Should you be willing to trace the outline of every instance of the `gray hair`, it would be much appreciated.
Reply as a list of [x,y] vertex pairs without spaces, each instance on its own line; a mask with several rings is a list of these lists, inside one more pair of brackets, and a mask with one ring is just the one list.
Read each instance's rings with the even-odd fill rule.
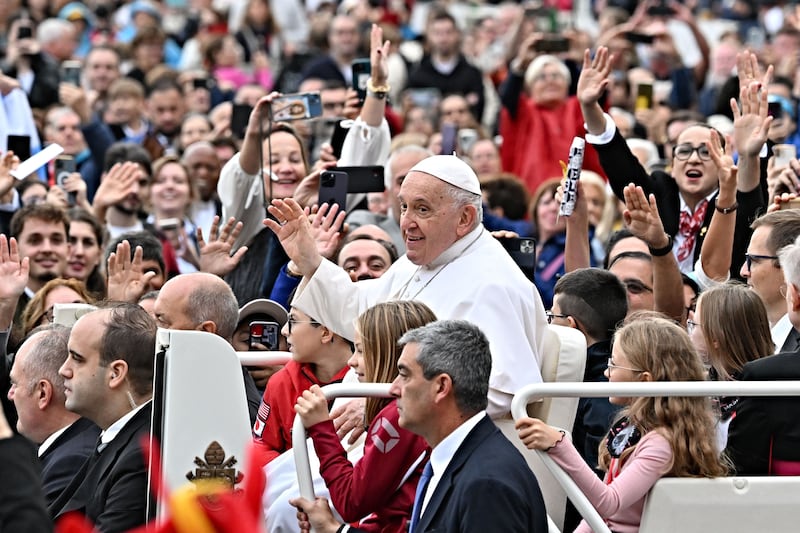
[[55,402],[63,404],[64,390],[64,378],[59,374],[59,370],[67,358],[68,352],[68,343],[71,329],[59,324],[50,324],[36,328],[29,334],[28,339],[37,336],[33,341],[35,345],[23,361],[24,373],[29,379],[28,387],[32,389],[37,381],[43,379],[49,381],[52,385],[55,398],[60,398],[62,402]]
[[488,339],[476,325],[463,320],[441,320],[405,333],[398,342],[401,347],[413,343],[419,346],[417,362],[421,367],[425,379],[430,380],[441,374],[447,374],[452,379],[455,401],[463,415],[472,415],[486,408],[488,403],[488,391],[492,362]]
[[237,327],[239,308],[237,300],[230,286],[220,279],[209,274],[219,282],[209,283],[199,283],[189,295],[186,302],[186,314],[194,324],[198,325],[206,321],[211,321],[215,323],[217,328],[216,334],[227,340],[231,339]]
[[800,288],[800,236],[798,236],[794,242],[780,249],[777,253],[778,258],[784,274],[784,278],[786,282]]
[[447,187],[446,188],[448,196],[451,198],[457,208],[465,207],[470,205],[475,207],[477,213],[476,220],[470,230],[474,229],[482,222],[483,216],[482,204],[483,204],[481,196],[446,183]]
[[391,189],[392,186],[393,174],[392,168],[396,157],[403,154],[410,153],[415,153],[427,157],[434,155],[429,149],[416,145],[406,145],[392,152],[389,156],[384,166],[384,184],[387,191]]
[[73,24],[65,20],[57,18],[50,18],[41,22],[38,27],[36,35],[38,43],[41,45],[46,45],[63,37],[68,32],[74,32]]
[[534,80],[543,70],[548,65],[552,65],[556,66],[559,72],[565,79],[568,87],[571,83],[571,75],[569,70],[565,64],[557,57],[552,55],[540,55],[533,60],[526,70],[524,77],[525,86],[530,86]]

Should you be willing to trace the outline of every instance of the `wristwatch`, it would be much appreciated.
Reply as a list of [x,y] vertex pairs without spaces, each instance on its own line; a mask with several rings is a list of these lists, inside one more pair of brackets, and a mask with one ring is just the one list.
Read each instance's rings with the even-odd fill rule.
[[388,83],[379,86],[375,86],[371,77],[367,81],[367,92],[373,96],[379,99],[385,99],[387,96],[391,88]]
[[648,245],[649,251],[652,256],[657,257],[665,256],[671,252],[673,247],[673,243],[674,241],[672,235],[667,235],[668,239],[668,243],[664,247],[660,248],[653,248]]

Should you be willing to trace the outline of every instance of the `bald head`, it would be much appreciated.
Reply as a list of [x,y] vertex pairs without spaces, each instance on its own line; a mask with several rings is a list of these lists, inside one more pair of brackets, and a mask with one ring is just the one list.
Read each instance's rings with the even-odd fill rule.
[[206,273],[193,273],[179,275],[165,283],[161,289],[154,305],[155,316],[159,327],[180,330],[200,330],[214,333],[226,340],[230,340],[237,325],[238,303],[229,285],[219,277]]

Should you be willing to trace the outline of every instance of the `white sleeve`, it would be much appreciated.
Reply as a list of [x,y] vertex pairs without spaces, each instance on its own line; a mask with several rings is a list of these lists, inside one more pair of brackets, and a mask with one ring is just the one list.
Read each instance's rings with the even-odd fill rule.
[[709,277],[704,271],[702,265],[701,258],[698,258],[693,273],[696,281],[701,290],[705,290],[720,284],[727,282],[730,278],[730,272],[728,272],[724,280],[716,280]]
[[217,185],[217,192],[222,205],[222,216],[221,220],[225,221],[232,216],[243,223],[243,228],[234,246],[236,248],[248,243],[263,228],[262,222],[266,215],[263,205],[264,200],[263,191],[263,185],[258,175],[251,175],[244,172],[239,163],[240,154],[238,152],[227,162],[221,171],[219,181]]
[[[616,130],[616,125],[613,120],[613,119],[608,113],[604,113],[606,123],[605,130],[602,134],[596,135],[586,132],[585,139],[589,144],[600,145],[608,144],[614,137]],[[583,128],[586,128],[585,123]]]
[[343,144],[341,157],[339,159],[339,166],[354,166],[383,165],[389,156],[391,141],[391,136],[387,121],[383,119],[379,127],[374,127],[367,124],[359,117],[352,122]]

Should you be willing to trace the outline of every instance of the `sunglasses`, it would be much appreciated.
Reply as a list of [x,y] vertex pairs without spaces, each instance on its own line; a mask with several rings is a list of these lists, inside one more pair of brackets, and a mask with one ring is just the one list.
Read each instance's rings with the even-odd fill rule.
[[674,158],[683,161],[688,160],[695,151],[697,152],[699,158],[703,161],[707,161],[711,159],[710,153],[706,144],[696,146],[686,143],[674,146],[673,153]]

